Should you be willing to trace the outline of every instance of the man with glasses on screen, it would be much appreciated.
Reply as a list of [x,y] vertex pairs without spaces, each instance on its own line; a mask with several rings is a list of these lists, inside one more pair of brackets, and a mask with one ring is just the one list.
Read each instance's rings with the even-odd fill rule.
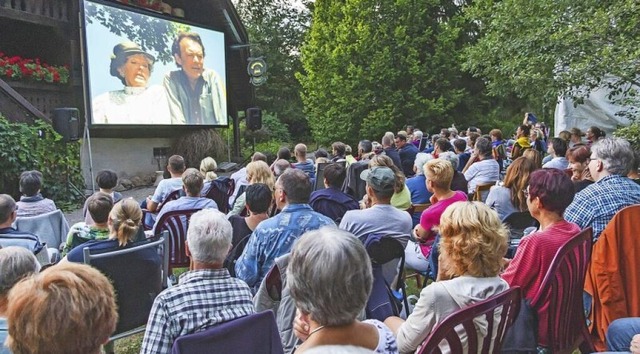
[[180,69],[167,74],[164,83],[169,101],[172,123],[177,124],[226,124],[226,97],[224,83],[219,75],[213,70],[204,67],[205,49],[201,39],[197,33],[189,32],[183,32],[178,35],[172,46],[172,51],[176,64]]

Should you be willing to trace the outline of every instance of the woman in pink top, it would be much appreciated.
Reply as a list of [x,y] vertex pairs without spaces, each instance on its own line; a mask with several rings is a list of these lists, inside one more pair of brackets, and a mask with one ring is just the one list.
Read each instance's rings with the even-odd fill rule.
[[[531,300],[536,297],[545,276],[558,249],[580,231],[580,226],[564,220],[563,213],[574,197],[574,187],[569,176],[563,171],[556,169],[540,169],[531,174],[528,188],[525,191],[528,209],[533,217],[540,222],[540,230],[524,237],[518,247],[515,255],[502,275],[503,279],[511,286],[520,286],[525,298]],[[548,303],[544,302],[538,309],[538,346],[547,346]]]

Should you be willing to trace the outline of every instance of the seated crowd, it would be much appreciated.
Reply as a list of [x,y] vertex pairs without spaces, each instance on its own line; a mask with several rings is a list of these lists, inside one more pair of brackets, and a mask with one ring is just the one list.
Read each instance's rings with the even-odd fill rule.
[[[38,236],[12,227],[17,218],[55,211],[54,202],[41,196],[42,174],[37,171],[25,171],[20,178],[21,201],[0,194],[0,329],[0,339],[6,338],[4,351],[18,353],[99,353],[115,329],[118,318],[114,288],[105,276],[83,263],[86,249],[92,254],[128,249],[153,242],[167,226],[161,223],[168,212],[189,212],[184,247],[170,246],[169,258],[181,249],[190,260],[189,269],[153,299],[142,344],[141,353],[170,353],[176,339],[268,308],[273,309],[285,353],[324,352],[363,349],[378,353],[414,353],[448,315],[519,285],[526,300],[536,298],[557,251],[582,230],[591,227],[595,244],[615,214],[625,207],[640,204],[639,156],[624,139],[608,138],[596,126],[588,129],[586,142],[578,127],[549,138],[545,127],[528,114],[511,139],[505,139],[498,128],[485,135],[475,126],[459,133],[456,128],[444,128],[432,138],[413,127],[381,137],[380,143],[361,139],[354,154],[342,141],[331,144],[332,155],[321,149],[311,153],[304,144],[281,148],[271,166],[263,153],[255,153],[248,165],[227,178],[216,175],[216,160],[206,157],[197,168],[187,168],[181,155],[170,156],[166,169],[172,177],[161,181],[153,195],[139,203],[114,191],[118,176],[111,170],[100,171],[95,179],[100,190],[87,198],[83,208],[83,221],[73,225],[61,246],[62,260],[40,272],[42,244]],[[404,252],[404,268],[430,277],[413,308],[386,318],[369,317],[368,302],[378,291],[370,247],[375,235],[393,240]],[[605,339],[610,350],[640,350],[640,318],[615,321],[611,326],[621,333]],[[504,221],[514,213],[527,214],[539,227],[519,239],[511,259],[505,258],[513,237]],[[537,343],[540,350],[548,346],[549,299],[537,308]],[[229,200],[222,206],[208,196],[221,178],[235,181]],[[163,262],[156,249],[143,248],[129,254],[154,268]],[[386,287],[399,282],[404,271],[396,262],[381,265]],[[476,322],[477,336],[499,337],[497,325],[487,334],[484,316]],[[459,338],[465,346],[469,336]]]

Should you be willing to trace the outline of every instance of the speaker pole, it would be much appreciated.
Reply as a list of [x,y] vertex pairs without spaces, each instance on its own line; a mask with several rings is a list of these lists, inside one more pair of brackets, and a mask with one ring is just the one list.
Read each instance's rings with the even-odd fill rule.
[[88,149],[89,165],[89,169],[91,180],[91,188],[93,193],[95,193],[95,182],[93,171],[92,151],[91,147],[90,134],[88,124],[88,120],[86,114],[85,115],[85,124],[83,142],[84,140],[87,144]]

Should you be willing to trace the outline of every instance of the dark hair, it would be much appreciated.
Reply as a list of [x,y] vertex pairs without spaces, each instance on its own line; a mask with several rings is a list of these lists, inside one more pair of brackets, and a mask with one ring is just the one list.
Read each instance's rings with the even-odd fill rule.
[[495,136],[497,140],[502,140],[502,134],[501,130],[497,129],[494,129],[489,132],[490,136]]
[[282,159],[287,160],[287,161],[291,160],[291,152],[289,148],[285,146],[280,148],[277,153],[277,160]]
[[603,138],[606,136],[606,132],[602,131],[599,127],[593,126],[592,126],[588,128],[596,138],[597,139]]
[[471,132],[476,132],[476,133],[478,132],[478,128],[474,126],[470,126],[469,128],[468,126],[468,130],[471,134]]
[[255,152],[252,156],[251,161],[262,161],[267,162],[267,158],[266,155],[260,152]]
[[555,155],[558,156],[563,157],[566,155],[567,149],[567,142],[563,139],[555,137],[551,139],[551,143],[554,150]]
[[97,192],[88,198],[87,209],[92,219],[97,223],[106,223],[114,203],[112,198],[109,194],[101,192]]
[[445,138],[449,138],[451,134],[451,133],[448,128],[442,128],[440,132],[440,135],[444,136]]
[[452,146],[448,139],[444,138],[441,138],[437,140],[435,144],[439,149],[442,152],[450,151],[452,147]]
[[279,177],[278,182],[286,194],[288,203],[293,204],[299,204],[308,203],[312,189],[309,177],[301,169],[288,169]]
[[529,196],[530,200],[539,198],[544,209],[548,211],[557,213],[558,215],[562,215],[567,207],[570,205],[574,198],[575,193],[574,186],[569,176],[564,171],[557,169],[551,168],[549,169],[540,169],[535,171],[530,175],[529,184]]
[[[171,49],[173,55],[181,56],[180,43],[184,38],[188,38],[196,42],[200,45],[202,49],[203,57],[206,55],[204,46],[200,36],[196,33],[192,32],[180,32],[175,39],[172,45]],[[177,67],[181,67],[181,65],[176,62]]]
[[168,160],[168,164],[173,171],[179,173],[184,172],[185,168],[185,162],[183,157],[179,155],[172,155]]
[[21,193],[29,197],[36,195],[41,188],[42,184],[42,180],[43,176],[42,173],[36,170],[28,171],[23,172],[20,176],[20,189]]
[[189,168],[183,173],[182,178],[183,185],[188,196],[195,197],[199,197],[204,183],[204,178],[201,172],[194,168]]
[[273,195],[271,190],[266,184],[262,183],[255,183],[250,185],[245,189],[246,201],[247,208],[253,213],[266,213],[271,205],[273,199]]
[[469,142],[469,147],[470,145],[473,149],[475,146],[475,144],[478,139],[479,137],[480,139],[480,134],[476,132],[471,132],[467,135]]
[[115,171],[108,169],[99,171],[96,177],[96,182],[99,188],[106,189],[110,190],[116,187],[118,182],[118,177]]
[[467,146],[467,142],[463,139],[455,139],[453,143],[454,147],[459,151],[463,152],[465,151]]
[[373,151],[373,146],[371,141],[367,140],[361,140],[358,145],[362,150],[363,153],[369,153]]
[[524,135],[528,137],[530,134],[530,126],[526,125],[520,125],[519,127],[523,133]]
[[327,181],[330,186],[339,189],[341,188],[343,184],[346,177],[346,169],[342,164],[338,163],[330,163],[325,166],[323,173],[324,173],[324,177]]
[[323,149],[324,148],[320,148],[316,150],[315,155],[314,153],[315,158],[324,157],[324,158],[328,158],[328,154],[327,150]]
[[566,154],[566,157],[569,161],[581,163],[584,163],[588,161],[591,155],[591,151],[589,147],[585,145],[578,145],[569,149]]
[[332,149],[336,152],[337,156],[344,156],[346,152],[346,146],[344,143],[340,142],[334,142],[332,145]]
[[639,168],[640,164],[640,148],[635,147],[634,149],[633,147],[633,161],[631,164],[631,172],[637,172]]
[[492,154],[492,145],[490,141],[488,139],[480,137],[476,141],[474,148],[478,149],[479,154],[484,157],[489,156]]

